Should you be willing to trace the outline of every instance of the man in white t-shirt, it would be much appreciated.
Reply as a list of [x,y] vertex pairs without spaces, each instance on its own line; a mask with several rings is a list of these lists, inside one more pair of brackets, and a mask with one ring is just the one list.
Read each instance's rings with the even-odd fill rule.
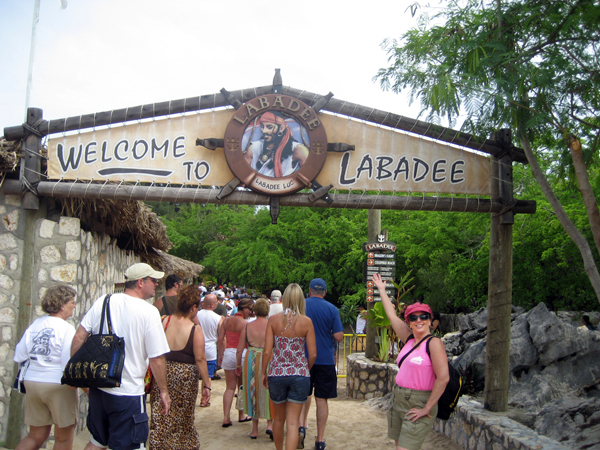
[[[113,388],[89,388],[89,408],[87,424],[90,435],[90,441],[84,450],[102,449],[108,447],[112,450],[128,450],[145,448],[149,430],[144,391],[144,379],[149,363],[160,390],[160,396],[165,414],[168,414],[171,402],[167,387],[165,354],[170,351],[161,322],[159,311],[145,300],[154,297],[159,278],[163,278],[164,272],[155,271],[149,264],[137,263],[128,268],[125,273],[125,290],[123,294],[111,294],[109,306],[113,331],[116,335],[125,338],[125,358],[121,386]],[[71,355],[78,351],[89,335],[99,333],[104,296],[101,296],[92,306],[83,318],[72,342]]]
[[218,329],[223,324],[224,317],[214,312],[218,302],[215,294],[207,294],[202,303],[202,309],[198,311],[197,318],[204,334],[205,342],[205,353],[210,379],[221,379],[215,374],[218,352],[217,344],[218,334]]

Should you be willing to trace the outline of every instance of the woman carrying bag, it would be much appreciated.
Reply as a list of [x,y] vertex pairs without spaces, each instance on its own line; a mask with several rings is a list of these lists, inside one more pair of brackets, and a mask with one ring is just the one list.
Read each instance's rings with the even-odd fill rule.
[[448,363],[445,347],[441,339],[431,339],[429,346],[431,357],[427,354],[426,346],[431,334],[432,311],[427,304],[417,303],[407,306],[404,315],[406,323],[396,315],[396,311],[386,292],[386,283],[379,274],[374,274],[372,279],[379,291],[384,309],[393,329],[402,341],[403,347],[398,356],[399,369],[393,394],[393,404],[388,413],[388,437],[396,442],[396,450],[419,450],[432,427],[437,413],[437,404],[449,380]]

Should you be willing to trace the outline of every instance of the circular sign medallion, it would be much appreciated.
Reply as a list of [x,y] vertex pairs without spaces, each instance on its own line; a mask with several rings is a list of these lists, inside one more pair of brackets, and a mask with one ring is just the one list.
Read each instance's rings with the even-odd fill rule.
[[238,109],[226,128],[224,143],[226,161],[233,174],[247,187],[255,191],[269,195],[287,195],[311,186],[311,182],[317,177],[325,162],[327,154],[327,136],[323,125],[316,114],[308,105],[293,97],[277,94],[270,94],[252,99]]

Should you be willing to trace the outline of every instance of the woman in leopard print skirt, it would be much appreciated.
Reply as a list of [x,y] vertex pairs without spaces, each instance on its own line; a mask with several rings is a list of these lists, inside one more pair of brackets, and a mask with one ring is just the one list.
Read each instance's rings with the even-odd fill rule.
[[153,450],[194,450],[200,448],[199,436],[194,424],[195,401],[198,395],[198,378],[202,379],[203,396],[209,398],[211,386],[204,351],[205,347],[204,338],[201,327],[191,322],[198,312],[200,301],[200,292],[193,284],[180,289],[178,295],[177,310],[174,314],[163,319],[163,325],[170,349],[182,349],[166,353],[168,390],[172,400],[169,416],[162,413],[158,386],[152,381],[151,400],[151,418],[149,442],[149,448]]

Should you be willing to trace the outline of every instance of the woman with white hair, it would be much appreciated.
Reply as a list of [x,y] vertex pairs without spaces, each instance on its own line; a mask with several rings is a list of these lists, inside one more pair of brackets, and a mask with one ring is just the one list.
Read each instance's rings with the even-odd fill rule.
[[75,334],[75,328],[66,321],[74,312],[76,291],[68,285],[55,285],[48,289],[41,302],[41,307],[48,315],[36,319],[25,332],[15,350],[14,361],[18,363],[30,361],[24,380],[26,390],[24,423],[30,427],[28,435],[17,445],[16,449],[21,450],[39,449],[48,438],[54,423],[54,448],[58,450],[68,450],[72,448],[78,408],[77,390],[66,385],[61,385],[61,379],[65,365],[69,361],[72,341]]
[[270,317],[283,311],[283,305],[281,299],[282,296],[281,291],[277,290],[273,290],[271,293],[270,298],[271,303],[270,305],[269,314],[268,316]]

